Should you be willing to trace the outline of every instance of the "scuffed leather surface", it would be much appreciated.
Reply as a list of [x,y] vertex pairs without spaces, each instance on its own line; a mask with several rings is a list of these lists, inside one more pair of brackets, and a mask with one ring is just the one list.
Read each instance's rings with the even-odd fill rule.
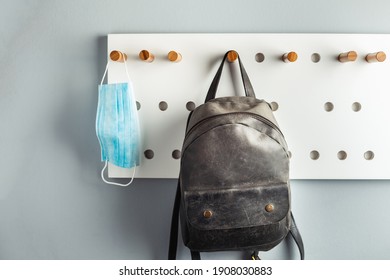
[[181,184],[185,190],[200,190],[248,187],[249,185],[255,187],[265,185],[287,183],[289,174],[289,160],[286,152],[280,144],[266,134],[260,132],[248,126],[240,124],[228,124],[224,125],[220,125],[206,133],[201,134],[190,146],[188,146],[182,156],[181,171]]
[[[265,225],[276,223],[285,218],[289,210],[289,199],[288,188],[285,184],[278,186],[264,186],[244,188],[246,187],[217,190],[193,191],[188,191],[184,192],[184,197],[188,222],[192,227],[201,230],[241,228]],[[265,206],[270,203],[273,203],[275,209],[271,212],[265,211]],[[208,218],[203,217],[203,213],[206,209],[212,212],[212,216]]]
[[280,243],[288,234],[290,225],[291,225],[290,216],[288,215],[282,220],[280,222],[268,225],[245,228],[235,228],[223,230],[201,230],[194,228],[187,224],[182,224],[183,240],[184,244],[192,250],[197,251],[210,251],[233,250],[253,250],[268,251]]
[[[288,148],[283,136],[279,130],[270,108],[266,102],[250,97],[226,97],[211,100],[195,109],[190,117],[182,152],[180,178],[182,202],[180,213],[183,241],[191,250],[208,251],[246,249],[269,250],[280,242],[288,233],[290,226],[290,201]],[[273,203],[276,209],[271,213],[264,211],[267,203]],[[203,217],[204,210],[210,210],[214,214],[208,219]],[[253,117],[257,115],[262,118]],[[261,121],[265,116],[266,120]]]

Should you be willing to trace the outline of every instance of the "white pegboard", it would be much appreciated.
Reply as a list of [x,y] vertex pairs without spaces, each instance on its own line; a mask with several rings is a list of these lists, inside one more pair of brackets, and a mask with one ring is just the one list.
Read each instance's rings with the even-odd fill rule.
[[[369,53],[382,51],[390,55],[390,35],[378,34],[153,34],[109,34],[108,39],[108,54],[115,49],[128,55],[127,63],[137,99],[140,105],[139,113],[142,138],[141,166],[137,168],[136,178],[178,178],[180,160],[172,158],[172,151],[181,149],[188,112],[186,105],[190,100],[198,106],[203,103],[208,89],[225,52],[232,49],[239,53],[253,85],[257,98],[277,103],[278,108],[274,113],[291,151],[290,178],[295,179],[390,179],[390,169],[387,164],[390,157],[390,130],[387,126],[390,115],[389,105],[390,95],[390,59],[380,63],[366,63],[365,56]],[[217,96],[242,94],[237,62],[225,66]],[[111,63],[108,75],[108,83],[127,81],[122,63]],[[109,165],[109,177],[131,177],[132,171]],[[355,62],[340,63],[337,58],[340,53],[353,50],[359,54]],[[154,54],[155,60],[151,63],[141,61],[138,57],[140,50],[147,50]],[[293,63],[284,63],[281,59],[282,55],[291,51],[298,53],[298,60]],[[179,63],[171,63],[166,56],[172,49],[183,55]],[[152,150],[155,154],[151,160],[143,156],[144,150]],[[169,105],[166,111],[160,110],[158,104],[163,101]],[[256,58],[257,53],[264,54],[264,62],[258,62]],[[313,54],[320,54],[320,62],[312,61]],[[333,106],[333,111],[324,110]],[[344,161],[338,158],[346,155]]]

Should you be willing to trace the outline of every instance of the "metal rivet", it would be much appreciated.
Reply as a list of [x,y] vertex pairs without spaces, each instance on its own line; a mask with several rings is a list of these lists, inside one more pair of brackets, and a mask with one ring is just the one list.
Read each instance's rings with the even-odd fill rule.
[[265,210],[268,212],[273,212],[274,210],[274,205],[272,204],[268,204],[265,206]]
[[204,218],[208,218],[207,219],[211,218],[212,214],[213,215],[212,211],[208,210],[205,210],[203,213]]

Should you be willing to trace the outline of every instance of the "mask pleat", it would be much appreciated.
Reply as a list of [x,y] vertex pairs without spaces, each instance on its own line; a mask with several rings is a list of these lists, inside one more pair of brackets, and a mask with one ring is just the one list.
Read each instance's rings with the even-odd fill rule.
[[102,147],[102,160],[106,160],[120,167],[130,168],[139,164],[139,132],[138,115],[135,102],[132,91],[131,85],[126,83],[120,84],[111,84],[99,86],[99,104],[97,120],[97,133]]

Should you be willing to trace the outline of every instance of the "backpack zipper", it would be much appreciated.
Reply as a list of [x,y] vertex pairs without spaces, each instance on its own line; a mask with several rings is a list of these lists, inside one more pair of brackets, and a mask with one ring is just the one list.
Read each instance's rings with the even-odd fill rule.
[[223,114],[215,115],[203,119],[194,125],[186,134],[184,141],[185,142],[186,140],[193,131],[198,127],[204,123],[204,122],[214,118],[231,115],[245,115],[260,121],[279,132],[283,137],[284,139],[284,136],[278,126],[266,118],[260,115],[254,113],[248,112],[230,112],[232,113],[227,113]]

